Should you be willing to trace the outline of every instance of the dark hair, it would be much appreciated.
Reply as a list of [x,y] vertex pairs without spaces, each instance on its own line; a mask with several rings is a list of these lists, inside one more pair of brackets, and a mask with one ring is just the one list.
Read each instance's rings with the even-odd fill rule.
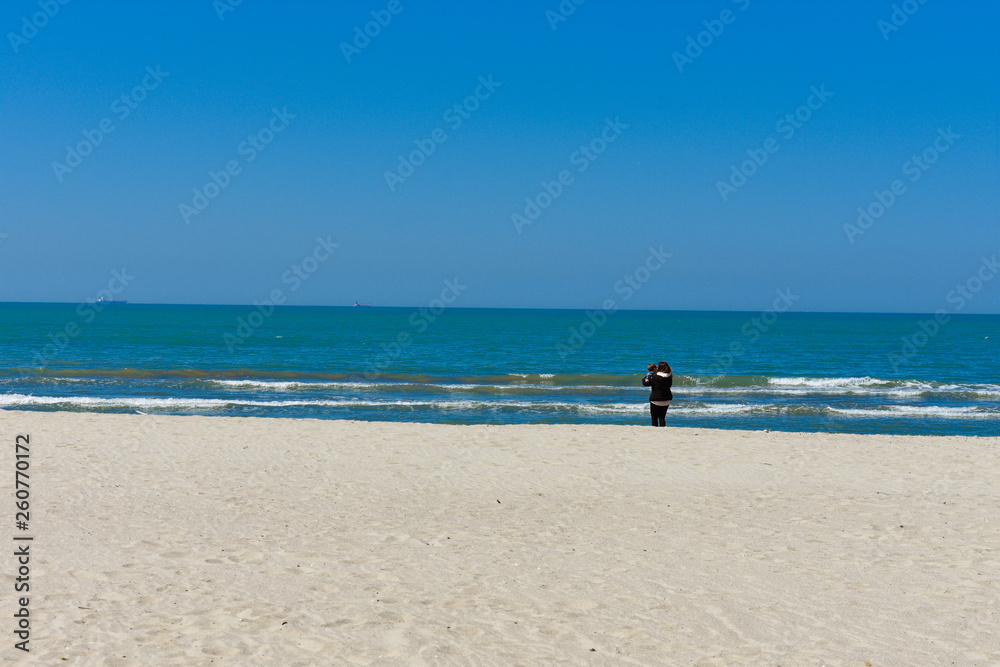
[[649,365],[648,363],[647,370],[650,371],[655,371],[657,367],[656,364],[654,364],[650,363]]
[[657,372],[664,372],[672,374],[671,368],[667,362],[661,361],[658,365]]

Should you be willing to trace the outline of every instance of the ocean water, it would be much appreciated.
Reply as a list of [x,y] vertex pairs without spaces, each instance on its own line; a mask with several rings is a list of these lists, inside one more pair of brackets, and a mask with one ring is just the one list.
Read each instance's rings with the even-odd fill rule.
[[675,398],[667,416],[668,426],[866,433],[1000,435],[1000,316],[952,315],[943,323],[928,315],[626,311],[609,314],[569,310],[446,309],[442,312],[414,308],[280,307],[271,312],[235,306],[0,304],[0,408],[18,410],[215,415],[499,424],[514,423],[648,424],[648,391],[640,385],[647,363],[665,360],[673,366]]

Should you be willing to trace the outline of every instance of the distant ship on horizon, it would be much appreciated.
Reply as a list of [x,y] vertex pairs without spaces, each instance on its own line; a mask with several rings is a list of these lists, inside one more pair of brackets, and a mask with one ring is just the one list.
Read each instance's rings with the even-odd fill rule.
[[353,305],[353,307],[372,307],[372,305],[370,304],[366,304],[356,301]]
[[102,296],[95,302],[102,304],[126,304],[128,300],[118,300],[108,299]]

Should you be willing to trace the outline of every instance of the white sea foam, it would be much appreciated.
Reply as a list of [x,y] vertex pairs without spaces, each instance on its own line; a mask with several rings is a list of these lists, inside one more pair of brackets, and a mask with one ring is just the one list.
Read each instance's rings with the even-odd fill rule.
[[276,391],[286,391],[296,389],[317,389],[325,387],[354,388],[375,387],[380,385],[368,382],[332,381],[275,381],[253,380],[224,380],[212,379],[205,382],[225,387],[238,389],[242,388],[271,390]]
[[923,417],[978,419],[1000,419],[1000,411],[971,407],[912,406],[886,406],[868,409],[856,408],[849,409],[829,407],[828,405],[827,410],[839,414],[860,417],[875,417],[879,418],[894,417],[912,417],[919,418]]
[[586,413],[625,413],[642,412],[649,409],[643,404],[635,403],[584,404],[572,404],[560,403],[558,404],[546,403],[542,405],[564,408]]
[[909,397],[921,395],[959,394],[964,393],[986,397],[1000,397],[1000,384],[939,384],[915,380],[890,380],[867,377],[837,378],[818,378],[798,377],[780,378],[767,378],[768,386],[713,387],[709,386],[674,387],[679,391],[686,391],[697,394],[736,394],[752,392],[781,395],[814,394],[836,394],[875,395]]
[[891,381],[867,377],[827,378],[792,377],[783,378],[779,377],[772,377],[767,379],[770,385],[781,386],[798,386],[814,388],[855,387],[881,386],[892,385]]
[[[677,405],[671,405],[670,413],[697,414],[735,414],[756,411],[768,411],[782,407],[770,405],[729,404],[683,404]],[[561,407],[587,413],[648,413],[648,403],[640,403],[579,404],[556,404],[546,403],[533,405],[551,407]]]
[[1000,385],[994,384],[950,384],[946,385],[941,385],[935,388],[935,391],[940,392],[966,393],[970,393],[982,396],[995,396],[1000,397]]
[[499,391],[516,391],[524,389],[534,389],[546,391],[611,390],[630,389],[649,391],[641,386],[631,387],[620,387],[609,385],[563,385],[451,383],[383,382],[341,381],[282,381],[209,379],[207,383],[232,389],[244,389],[274,391],[287,391],[299,389],[312,390],[325,388],[358,389],[372,388],[377,389],[414,387],[420,389],[435,388],[449,390],[493,389]]
[[[649,409],[646,403],[614,403],[602,404],[535,401],[487,400],[365,400],[360,399],[284,400],[269,401],[241,399],[178,398],[123,397],[111,398],[72,396],[39,396],[19,394],[2,394],[0,398],[0,407],[37,406],[73,406],[83,408],[178,409],[222,409],[242,406],[268,408],[295,407],[370,408],[426,408],[442,410],[504,410],[569,411],[593,413],[642,413]],[[724,404],[710,405],[686,405],[679,409],[687,413],[711,413],[718,414],[744,412],[768,407],[742,404]]]
[[935,389],[928,385],[920,387],[902,387],[894,389],[880,389],[857,386],[827,386],[829,387],[803,385],[781,388],[766,386],[724,387],[680,386],[674,385],[673,391],[698,395],[707,394],[732,395],[746,395],[750,394],[802,396],[810,394],[831,395],[873,395],[914,396],[926,393],[934,393]]
[[[351,398],[264,400],[236,398],[95,397],[87,396],[43,396],[9,393],[0,395],[0,408],[46,406],[83,409],[182,410],[221,412],[241,408],[260,408],[265,415],[269,409],[292,407],[344,409],[470,411],[478,413],[504,411],[517,411],[549,414],[566,413],[641,414],[649,408],[645,402],[583,403],[556,401],[494,399],[478,400],[471,399],[455,400],[371,398]],[[890,405],[867,408],[844,408],[761,403],[707,403],[682,401],[671,406],[671,413],[685,415],[724,415],[749,413],[768,414],[813,414],[825,412],[849,417],[868,418],[1000,419],[1000,410],[976,406],[950,407],[927,405]]]
[[681,411],[685,414],[691,413],[710,414],[734,414],[761,411],[766,411],[774,408],[776,406],[768,405],[732,404],[709,404],[687,407],[671,408],[672,410]]
[[367,400],[347,398],[343,399],[308,400],[283,400],[267,401],[243,399],[177,398],[122,397],[110,398],[74,396],[70,397],[25,395],[21,394],[2,394],[0,398],[0,407],[59,405],[84,407],[168,409],[189,408],[220,408],[241,406],[264,407],[270,408],[300,406],[331,407],[378,407],[389,408],[412,407],[427,407],[439,409],[526,408],[553,407],[560,404],[519,401],[482,401],[468,400],[446,401],[424,400]]
[[[698,395],[746,396],[752,394],[795,396],[809,394],[834,395],[884,396],[911,398],[923,395],[969,394],[976,397],[993,398],[1000,397],[1000,384],[946,384],[942,385],[912,380],[901,382],[867,377],[855,378],[817,378],[795,377],[791,378],[768,378],[768,384],[730,387],[692,386],[674,385],[674,391],[681,394]],[[460,391],[490,390],[499,393],[529,390],[545,392],[579,393],[589,391],[621,391],[639,393],[649,391],[641,386],[590,385],[512,384],[427,382],[299,381],[210,379],[207,383],[233,390],[270,391],[276,392],[338,390],[374,390],[379,391],[415,388],[419,390]],[[56,378],[61,381],[97,381],[93,380]]]

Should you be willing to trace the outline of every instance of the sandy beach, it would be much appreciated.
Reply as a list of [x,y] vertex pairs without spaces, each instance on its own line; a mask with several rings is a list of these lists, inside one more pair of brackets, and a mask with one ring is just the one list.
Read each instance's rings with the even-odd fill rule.
[[[1000,665],[1000,438],[841,435],[584,425],[463,426],[311,420],[82,414],[3,411],[0,426],[6,446],[2,491],[13,498],[15,435],[30,434],[31,523],[30,655],[14,649],[15,558],[3,559],[3,662],[93,665],[421,665],[661,664],[692,665]],[[7,545],[15,535],[13,502],[8,503]]]

